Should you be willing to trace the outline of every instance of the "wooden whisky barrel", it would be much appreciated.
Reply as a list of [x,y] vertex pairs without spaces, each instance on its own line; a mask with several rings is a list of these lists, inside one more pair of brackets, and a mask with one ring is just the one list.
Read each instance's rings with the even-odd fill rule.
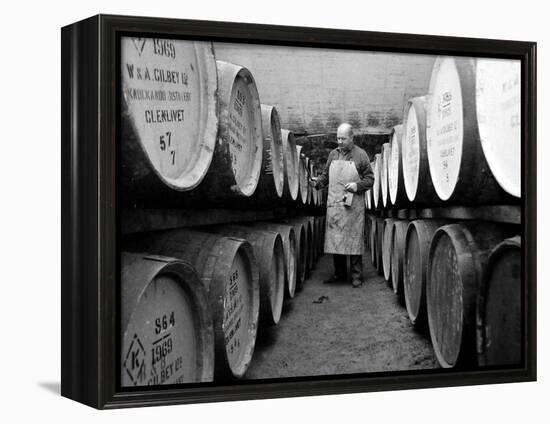
[[386,218],[384,221],[382,241],[381,249],[382,257],[382,265],[383,273],[384,277],[387,282],[391,282],[391,252],[393,229],[393,225],[396,220],[391,218]]
[[403,132],[403,125],[398,125],[393,128],[393,132],[390,147],[390,156],[388,166],[388,179],[389,201],[391,205],[398,206],[403,206],[408,204],[403,177],[402,154]]
[[379,186],[379,176],[377,175],[377,171],[379,175],[379,170],[376,169],[376,165],[377,161],[376,154],[374,159],[371,163],[371,168],[373,172],[373,179],[374,177],[373,185],[371,188],[371,210],[375,211],[378,207],[378,200],[376,200],[376,197],[380,197],[379,188],[375,190],[375,188],[378,183]]
[[380,183],[381,185],[380,190],[382,202],[382,207],[386,207],[389,206],[388,185],[388,169],[389,159],[391,152],[389,143],[384,143],[382,146],[381,164],[380,171]]
[[497,182],[504,191],[517,198],[521,197],[521,64],[520,60],[485,59],[477,58],[476,63],[476,114],[481,144],[488,165]]
[[506,227],[487,222],[464,222],[440,227],[433,235],[430,245],[427,286],[426,290],[429,330],[436,358],[442,367],[448,368],[460,365],[476,365],[475,328],[477,295],[485,270],[489,253],[495,246],[505,238],[509,232]]
[[412,324],[419,328],[424,328],[427,324],[426,299],[426,287],[428,264],[429,248],[432,236],[438,228],[449,223],[449,221],[441,220],[422,219],[411,221],[407,228],[405,243],[404,264],[404,291],[405,303],[408,314]]
[[311,236],[310,243],[311,241],[310,252],[310,270],[313,270],[315,266],[315,261],[316,257],[315,252],[317,241],[317,236],[316,229],[314,223],[314,217],[310,215],[304,217],[309,221],[309,227],[311,230]]
[[138,204],[147,199],[160,200],[176,191],[187,191],[196,188],[205,176],[210,166],[215,145],[218,122],[216,96],[217,88],[216,64],[211,42],[143,38],[121,37],[121,162],[122,202]]
[[376,246],[376,267],[378,271],[379,275],[384,275],[383,260],[382,258],[383,254],[383,246],[384,232],[385,218],[376,218],[376,241],[375,239]]
[[302,152],[302,146],[298,145],[296,147],[298,162],[298,169],[299,191],[298,200],[300,205],[307,205],[308,197],[308,189],[309,185],[308,182],[308,178],[306,166],[306,159]]
[[370,255],[371,263],[373,260],[372,254],[373,244],[373,236],[372,238],[373,227],[375,224],[375,218],[372,214],[367,214],[365,220],[365,243],[367,247],[368,255]]
[[304,222],[300,221],[291,221],[288,219],[284,219],[279,221],[283,224],[289,225],[293,227],[296,240],[296,280],[297,288],[306,281],[306,274],[307,238],[306,234],[307,228]]
[[375,158],[373,171],[374,175],[373,194],[374,208],[377,209],[382,207],[381,192],[381,168],[382,164],[381,153],[375,155]]
[[377,268],[377,241],[376,243],[377,237],[377,221],[376,217],[373,215],[369,217],[371,218],[370,232],[370,239],[369,243],[370,247],[371,261],[374,267]]
[[313,235],[314,244],[312,248],[313,261],[314,267],[316,263],[319,256],[319,242],[320,234],[319,223],[320,225],[319,218],[316,216],[311,216],[310,218],[312,223]]
[[494,204],[508,200],[506,194],[495,180],[486,160],[480,140],[476,114],[476,89],[475,60],[470,58],[450,57],[437,57],[432,72],[430,82],[430,96],[428,101],[426,134],[429,168],[435,190],[439,198],[448,203],[473,204]]
[[121,257],[121,363],[120,371],[121,385],[125,387],[202,382],[213,381],[214,372],[214,340],[211,317],[207,306],[206,291],[193,267],[188,263],[171,258],[141,254],[123,253]]
[[247,68],[227,62],[217,61],[218,79],[219,131],[213,159],[207,175],[199,188],[200,192],[211,202],[222,202],[249,197],[255,192],[262,168],[263,150],[262,119],[261,108],[257,89],[254,78]]
[[305,238],[304,241],[305,250],[303,256],[303,260],[302,264],[305,274],[305,278],[308,278],[311,272],[312,268],[312,255],[313,233],[311,222],[309,217],[301,216],[291,217],[286,220],[286,221],[293,225],[299,224],[303,225]]
[[317,234],[318,234],[317,238],[316,255],[317,259],[321,256],[322,256],[324,244],[323,229],[323,220],[321,216],[320,216],[315,217],[315,218],[317,230]]
[[422,96],[410,99],[407,103],[404,116],[404,133],[402,145],[402,170],[405,189],[408,200],[416,205],[425,205],[429,206],[441,203],[434,188],[431,177],[429,167],[427,150],[426,129],[426,111],[428,96]]
[[259,313],[260,321],[260,325],[275,325],[279,322],[281,315],[284,296],[285,280],[284,251],[281,237],[278,233],[271,231],[267,231],[235,225],[219,225],[206,228],[208,231],[227,236],[241,238],[247,240],[252,246],[259,268],[260,300],[260,309]]
[[284,183],[284,167],[283,148],[279,116],[275,106],[261,104],[263,147],[262,169],[259,178],[257,187],[253,195],[250,199],[255,205],[271,207],[280,201],[283,195]]
[[405,241],[407,228],[409,221],[405,220],[395,220],[392,227],[391,244],[391,257],[390,262],[392,287],[395,294],[402,298],[404,294],[404,285],[403,280],[404,272],[404,263]]
[[294,298],[295,294],[298,269],[297,258],[297,244],[294,227],[290,225],[266,222],[257,222],[252,224],[254,227],[276,232],[280,235],[283,243],[285,272],[285,295],[289,298]]
[[522,307],[521,236],[516,236],[502,242],[495,247],[489,256],[486,273],[480,288],[477,304],[477,350],[479,366],[521,365],[522,360]]
[[315,267],[317,256],[317,252],[318,238],[319,236],[314,216],[309,215],[305,217],[309,220],[312,232],[311,247],[310,251],[311,251],[310,255],[311,261],[311,268],[314,269]]
[[290,131],[283,129],[281,131],[283,145],[284,161],[284,187],[283,198],[288,201],[295,201],[298,199],[299,185],[299,160],[297,154],[296,145],[293,133]]
[[212,316],[216,350],[215,357],[216,361],[215,374],[217,378],[230,377],[239,378],[244,375],[250,363],[254,349],[258,324],[260,294],[258,265],[251,246],[246,240],[185,229],[137,234],[125,240],[125,248],[136,252],[143,251],[176,258],[192,264],[208,293],[208,306]]
[[310,162],[310,158],[304,155],[304,159],[306,171],[306,178],[307,198],[306,205],[311,206],[313,201],[312,196],[312,187],[309,183],[309,175],[311,175]]
[[371,187],[368,192],[369,206],[369,210],[374,210],[373,190]]
[[[310,196],[311,198],[311,205],[318,207],[319,205],[318,195],[318,191],[315,189],[309,184],[308,184]],[[315,171],[313,160],[309,159],[308,158],[309,170],[309,174],[312,178],[316,178],[317,176],[316,172]]]

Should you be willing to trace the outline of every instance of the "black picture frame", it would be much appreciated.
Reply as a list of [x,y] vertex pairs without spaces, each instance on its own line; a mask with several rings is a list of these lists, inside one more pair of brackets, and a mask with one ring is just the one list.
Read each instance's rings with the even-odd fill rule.
[[[62,170],[62,235],[62,358],[61,395],[97,408],[111,408],[315,395],[527,381],[536,381],[536,43],[511,41],[280,26],[205,21],[98,15],[62,28],[61,98]],[[180,388],[160,389],[118,390],[116,385],[119,361],[116,351],[119,336],[117,316],[119,265],[117,261],[117,229],[119,224],[117,210],[117,99],[118,37],[122,34],[155,34],[203,40],[425,54],[521,59],[522,109],[522,218],[521,227],[523,259],[524,360],[523,367],[511,369],[486,369],[465,372],[441,369],[418,372],[405,372],[241,382],[223,385],[210,384],[190,385]]]

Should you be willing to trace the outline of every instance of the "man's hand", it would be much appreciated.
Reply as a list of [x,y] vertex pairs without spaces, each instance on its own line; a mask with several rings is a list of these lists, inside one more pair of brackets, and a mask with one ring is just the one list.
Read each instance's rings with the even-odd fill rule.
[[313,188],[317,188],[317,178],[315,177],[309,177],[308,180],[309,185],[313,187]]
[[352,182],[353,183],[348,183],[344,186],[345,190],[352,193],[356,193],[357,191],[357,184]]

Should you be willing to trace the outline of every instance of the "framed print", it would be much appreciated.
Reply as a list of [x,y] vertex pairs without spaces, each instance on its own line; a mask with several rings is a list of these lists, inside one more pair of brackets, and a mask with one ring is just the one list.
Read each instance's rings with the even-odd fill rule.
[[525,381],[536,380],[536,109],[535,43],[152,18],[99,15],[62,28],[62,395],[97,408],[111,408]]

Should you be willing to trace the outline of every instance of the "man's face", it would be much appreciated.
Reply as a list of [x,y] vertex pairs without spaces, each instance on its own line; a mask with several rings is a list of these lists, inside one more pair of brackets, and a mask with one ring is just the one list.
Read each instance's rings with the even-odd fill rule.
[[339,147],[344,151],[348,151],[351,149],[352,145],[352,137],[349,133],[348,131],[344,130],[338,129],[337,134],[337,142]]

